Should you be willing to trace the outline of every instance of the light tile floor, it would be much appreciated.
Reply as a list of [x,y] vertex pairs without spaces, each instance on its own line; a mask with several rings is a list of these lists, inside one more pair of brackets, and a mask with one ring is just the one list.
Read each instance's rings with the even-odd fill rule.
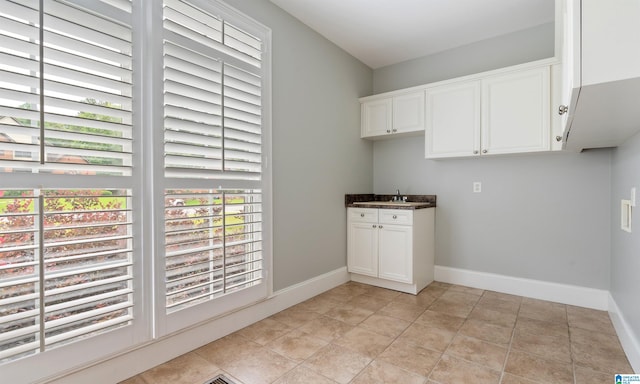
[[225,337],[127,380],[121,384],[201,384],[221,372],[238,384],[297,383],[309,384],[364,383],[451,384],[600,384],[613,383],[613,373],[633,373],[606,312],[435,282],[415,296],[353,282],[349,282]]

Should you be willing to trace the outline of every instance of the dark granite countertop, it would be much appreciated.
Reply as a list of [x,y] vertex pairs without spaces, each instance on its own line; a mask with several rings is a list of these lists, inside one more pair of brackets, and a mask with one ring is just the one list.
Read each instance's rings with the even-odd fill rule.
[[398,203],[391,205],[388,204],[395,195],[356,194],[345,194],[345,207],[368,208],[397,209],[407,209],[412,210],[436,207],[436,195],[401,195],[407,197],[407,203]]

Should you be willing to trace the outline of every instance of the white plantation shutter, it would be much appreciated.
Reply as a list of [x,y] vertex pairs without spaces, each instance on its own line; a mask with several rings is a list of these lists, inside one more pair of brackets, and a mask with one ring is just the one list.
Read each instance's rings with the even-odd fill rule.
[[[264,124],[263,107],[264,87],[263,38],[228,20],[224,14],[200,1],[164,0],[163,16],[164,130],[164,166],[165,258],[164,285],[167,314],[174,314],[215,301],[216,307],[207,307],[207,317],[231,308],[222,303],[226,300],[234,300],[236,308],[266,295],[265,284],[263,242],[263,159]],[[196,322],[200,318],[187,311],[182,316]]]
[[164,93],[165,115],[165,177],[259,180],[261,171],[261,129],[262,125],[261,100],[261,43],[259,39],[232,26],[218,17],[181,0],[164,0]]
[[84,9],[83,1],[62,2],[50,0],[44,1],[41,29],[39,0],[0,2],[0,112],[0,152],[0,170],[6,172],[26,172],[54,173],[130,175],[132,163],[132,43],[130,6],[124,1],[90,1],[91,10]]
[[[132,2],[125,0],[0,0],[0,169],[2,181],[0,188],[0,364],[14,363],[10,366],[18,373],[26,360],[39,367],[52,351],[77,351],[77,341],[89,339],[97,350],[78,355],[67,355],[69,363],[57,369],[68,369],[74,364],[120,350],[131,342],[134,331],[134,274],[132,193],[134,189],[133,169],[132,84]],[[41,374],[52,374],[44,369]],[[57,176],[64,174],[64,181]]]
[[262,255],[261,230],[262,226],[261,197],[260,192],[239,191],[169,190],[166,195],[165,221],[166,271],[167,308],[170,312],[219,297],[238,290],[250,287],[262,279]]
[[132,321],[131,226],[129,197],[119,190],[117,195],[103,196],[92,190],[64,190],[26,191],[4,190],[0,203],[5,208],[0,215],[0,333],[0,362],[40,352],[128,324]]

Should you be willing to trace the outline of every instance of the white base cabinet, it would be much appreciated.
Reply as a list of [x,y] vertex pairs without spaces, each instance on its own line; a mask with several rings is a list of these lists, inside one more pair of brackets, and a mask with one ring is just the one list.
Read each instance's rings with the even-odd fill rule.
[[411,210],[364,208],[348,208],[348,270],[351,274],[351,280],[409,293],[416,294],[433,280],[434,260],[435,208]]

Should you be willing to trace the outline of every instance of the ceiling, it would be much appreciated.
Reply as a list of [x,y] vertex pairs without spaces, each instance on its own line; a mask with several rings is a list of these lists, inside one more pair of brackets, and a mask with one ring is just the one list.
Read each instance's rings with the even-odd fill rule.
[[554,21],[554,0],[270,0],[275,4],[301,21],[373,69],[436,53],[471,43],[548,23]]

